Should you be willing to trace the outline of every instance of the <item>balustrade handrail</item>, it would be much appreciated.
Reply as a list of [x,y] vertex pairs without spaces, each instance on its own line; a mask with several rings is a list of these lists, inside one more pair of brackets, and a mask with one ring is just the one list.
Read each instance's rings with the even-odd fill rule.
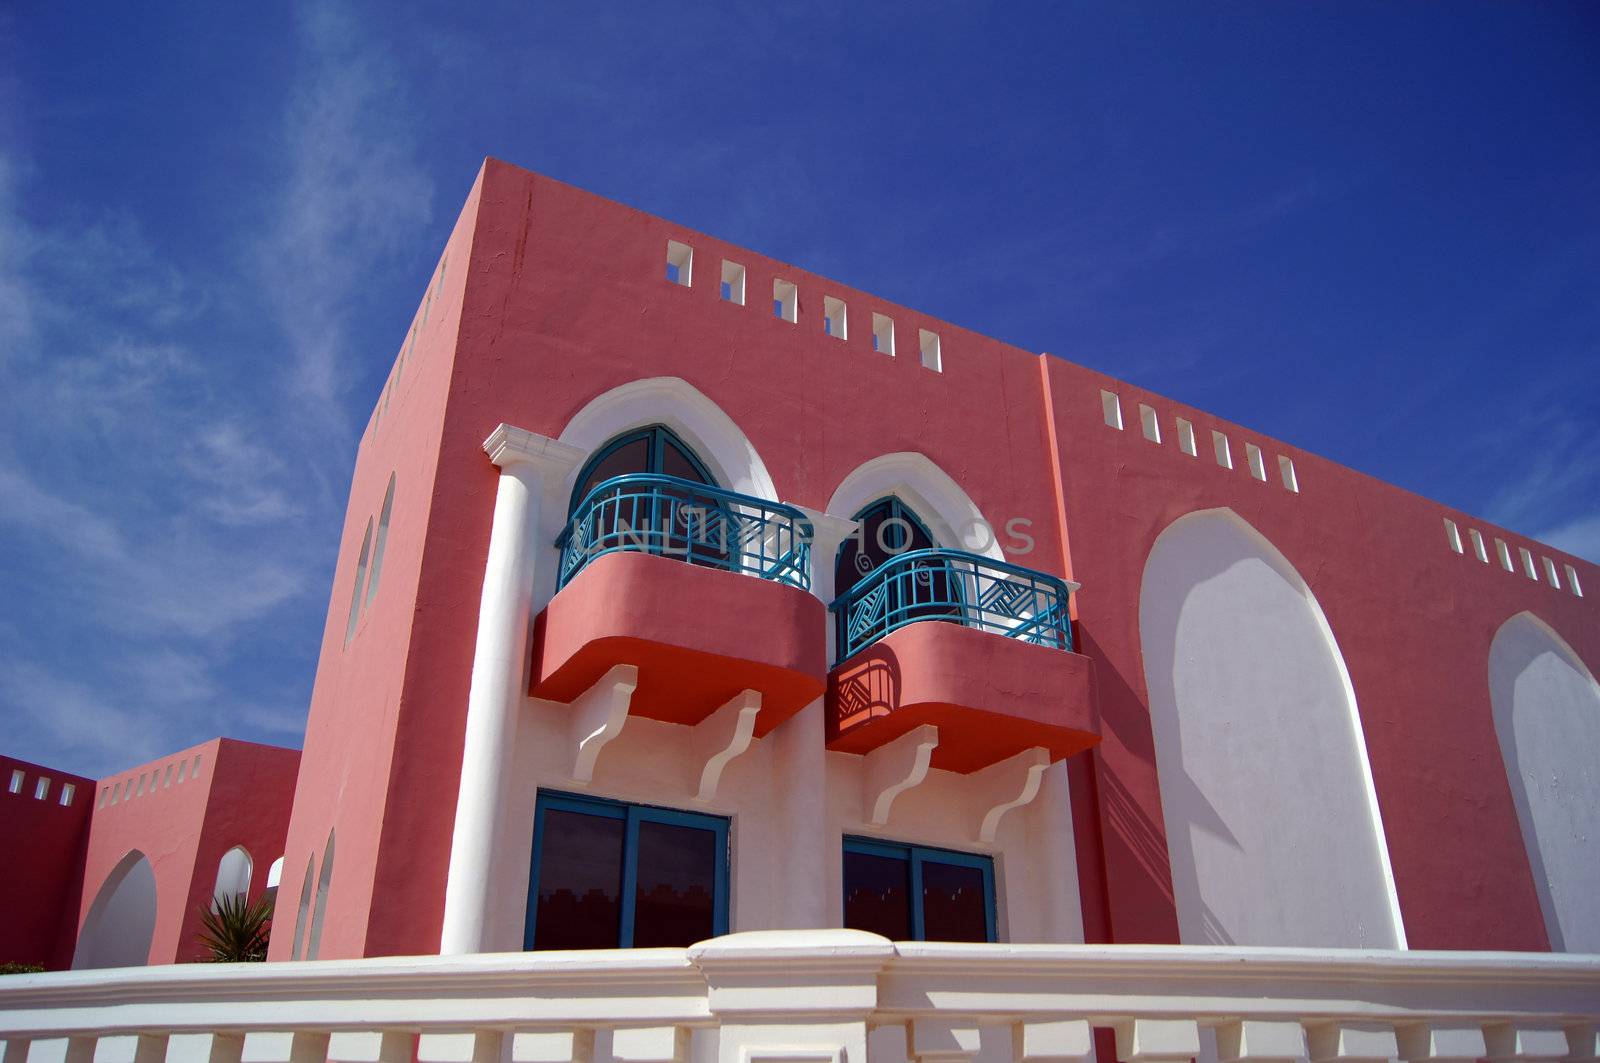
[[[908,1057],[965,1060],[1016,1058],[1088,1059],[1093,1028],[1115,1030],[1121,1059],[1176,1062],[1196,1056],[1203,1031],[1217,1036],[1221,1059],[1595,1060],[1600,1019],[1600,955],[1154,945],[981,945],[896,942],[852,930],[737,933],[684,949],[402,957],[238,965],[189,965],[7,976],[0,980],[0,1036],[7,1061],[122,1059],[153,1063],[190,1059],[273,1063],[410,1058],[433,1063],[498,1057],[501,1039],[515,1035],[547,1039],[528,1058],[583,1058],[594,1041],[594,1058],[682,1059],[690,1035],[716,1038],[708,1058],[743,1059],[740,1049],[789,1042],[798,1026],[829,1016],[808,1038],[841,1038],[839,1058],[861,1059],[870,1038],[873,1063],[903,1063]],[[617,1039],[601,1052],[597,1037]]]
[[949,622],[1067,651],[1073,649],[1068,608],[1071,587],[1062,578],[957,548],[930,548],[897,553],[838,596],[828,608],[835,616],[838,658],[843,661],[893,631],[916,622],[931,620]]
[[632,473],[609,478],[592,488],[577,505],[555,544],[561,551],[558,590],[595,558],[614,552],[640,552],[677,558],[695,564],[752,575],[809,591],[810,585],[810,546],[813,534],[812,523],[795,507],[664,474]]

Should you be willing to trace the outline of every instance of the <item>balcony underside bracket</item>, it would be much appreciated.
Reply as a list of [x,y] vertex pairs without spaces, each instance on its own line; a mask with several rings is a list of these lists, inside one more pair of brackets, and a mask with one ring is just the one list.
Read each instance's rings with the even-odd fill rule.
[[1050,762],[1050,753],[1045,747],[1032,747],[977,772],[971,776],[973,792],[982,811],[976,833],[977,842],[993,845],[1002,817],[1011,810],[1029,803],[1038,795],[1043,775]]
[[762,700],[759,692],[747,688],[694,727],[695,764],[703,765],[694,781],[696,801],[708,802],[714,799],[722,774],[728,763],[747,750],[751,742]]
[[626,721],[632,696],[638,684],[638,668],[633,665],[618,664],[612,668],[572,703],[570,739],[575,750],[573,778],[584,783],[591,780],[600,751],[620,733]]
[[903,792],[920,783],[927,777],[933,752],[939,741],[938,728],[930,724],[923,724],[866,755],[864,767],[864,806],[869,824],[882,827],[887,824],[893,802]]

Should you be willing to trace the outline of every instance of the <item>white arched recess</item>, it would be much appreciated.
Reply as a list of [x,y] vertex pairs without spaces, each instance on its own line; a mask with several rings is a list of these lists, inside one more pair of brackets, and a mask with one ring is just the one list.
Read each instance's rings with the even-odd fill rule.
[[[1003,561],[1006,557],[996,537],[998,532],[960,485],[926,455],[914,452],[898,452],[878,456],[857,467],[842,480],[827,504],[827,513],[848,519],[873,502],[890,495],[898,497],[929,526],[929,530],[939,545],[964,549]],[[833,586],[834,556],[816,557],[814,587],[826,602],[839,590]]]
[[[619,434],[632,429],[658,424],[666,425],[688,443],[715,474],[720,485],[736,492],[771,501],[778,501],[773,481],[762,459],[744,433],[711,399],[679,377],[660,377],[632,381],[594,398],[572,417],[558,439],[590,455]],[[585,462],[580,462],[568,471],[563,485],[569,494]]]
[[1319,604],[1297,572],[1269,542],[1229,509],[1215,509],[1183,515],[1159,535],[1145,564],[1140,597],[1140,633],[1165,824],[1182,942],[1284,946],[1405,947],[1404,933],[1353,689],[1342,656]]
[[1600,685],[1572,648],[1542,620],[1523,612],[1503,623],[1491,643],[1488,671],[1494,722],[1552,949],[1580,953],[1600,953],[1600,795]]
[[157,914],[157,887],[152,865],[142,852],[133,849],[122,858],[107,877],[91,905],[79,934],[72,965],[73,969],[91,969],[145,965],[148,961]]

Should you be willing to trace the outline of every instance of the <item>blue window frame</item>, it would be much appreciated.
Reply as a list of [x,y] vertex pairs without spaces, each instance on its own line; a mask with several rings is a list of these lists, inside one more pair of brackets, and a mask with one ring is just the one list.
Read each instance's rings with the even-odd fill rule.
[[576,479],[569,503],[569,518],[594,487],[616,476],[631,473],[650,473],[670,475],[711,486],[718,486],[716,478],[690,446],[665,425],[655,425],[628,432],[609,441],[589,461]]
[[866,930],[897,940],[924,940],[992,942],[996,940],[993,862],[992,857],[846,835],[843,845],[844,925],[848,928]]
[[538,794],[524,940],[524,950],[684,946],[728,932],[728,820],[722,817],[633,804],[595,797],[545,791]]

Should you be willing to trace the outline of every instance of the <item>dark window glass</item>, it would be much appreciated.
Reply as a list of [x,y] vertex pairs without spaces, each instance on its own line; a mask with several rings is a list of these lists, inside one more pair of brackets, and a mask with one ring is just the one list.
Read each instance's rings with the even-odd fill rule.
[[544,809],[539,860],[538,905],[534,940],[537,950],[612,948],[618,944],[621,916],[621,891],[625,822],[620,818],[606,818],[565,810]]
[[649,467],[650,451],[650,439],[647,434],[621,444],[590,468],[575,493],[574,501],[581,501],[597,485],[613,477],[630,473],[651,471]]
[[681,447],[670,439],[665,439],[662,465],[659,471],[678,478],[700,483],[711,483],[710,479],[702,470],[698,462]]
[[844,852],[845,927],[876,933],[893,940],[908,940],[914,937],[911,915],[909,878],[911,866],[906,858],[848,851]]
[[923,913],[924,925],[921,940],[960,942],[985,942],[988,934],[984,876],[980,868],[942,863],[928,857],[922,861]]
[[714,936],[715,871],[718,858],[716,833],[705,829],[643,820],[638,824],[634,947],[684,947]]

